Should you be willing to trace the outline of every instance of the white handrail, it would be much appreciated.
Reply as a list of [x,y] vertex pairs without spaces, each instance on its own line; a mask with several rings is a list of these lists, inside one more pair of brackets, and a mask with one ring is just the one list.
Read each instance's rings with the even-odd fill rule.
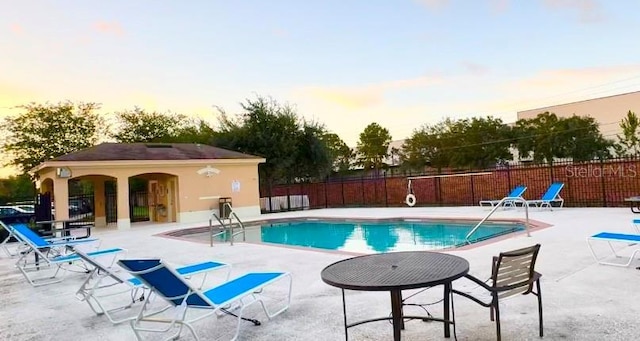
[[496,210],[501,207],[503,203],[507,201],[511,201],[522,202],[525,210],[525,216],[526,220],[525,225],[527,236],[530,237],[529,223],[528,206],[527,202],[524,198],[520,197],[503,197],[494,208],[466,235],[465,240],[470,243],[469,238]]
[[[210,234],[210,246],[213,246],[213,241],[214,237],[222,234],[226,234],[228,230],[230,234],[229,238],[231,246],[233,245],[234,237],[242,232],[244,242],[246,240],[245,229],[244,225],[229,203],[223,203],[223,211],[227,206],[229,210],[228,218],[221,218],[213,211],[209,220],[210,228],[209,230]],[[214,234],[213,231],[212,219],[214,216],[220,225],[221,231]],[[240,231],[234,233],[234,225],[232,221],[233,216],[237,221],[238,225],[240,225],[241,229]],[[223,221],[225,219],[229,219],[229,227],[226,226]]]

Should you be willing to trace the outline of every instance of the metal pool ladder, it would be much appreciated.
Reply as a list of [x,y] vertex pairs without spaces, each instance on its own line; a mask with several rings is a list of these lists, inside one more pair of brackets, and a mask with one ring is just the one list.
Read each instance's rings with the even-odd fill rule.
[[468,244],[472,244],[469,239],[483,223],[487,221],[490,216],[507,201],[518,202],[522,202],[525,212],[525,226],[528,238],[530,237],[529,222],[528,205],[525,199],[521,197],[503,197],[493,208],[466,236],[465,239]]
[[[209,221],[210,246],[214,246],[213,245],[214,238],[218,236],[223,235],[230,241],[230,245],[233,245],[234,239],[236,235],[242,234],[243,241],[247,240],[246,239],[245,230],[245,226],[237,215],[233,210],[229,203],[224,203],[223,208],[225,207],[229,209],[229,213],[228,218],[221,218],[214,212],[212,212]],[[219,222],[219,226],[213,227],[213,217]],[[239,231],[235,231],[233,230],[239,226]],[[233,222],[235,217],[236,223]]]

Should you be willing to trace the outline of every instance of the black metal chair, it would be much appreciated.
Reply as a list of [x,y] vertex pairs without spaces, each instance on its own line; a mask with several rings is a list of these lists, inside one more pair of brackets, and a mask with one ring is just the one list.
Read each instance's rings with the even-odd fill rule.
[[[532,294],[536,296],[538,301],[539,325],[539,335],[543,338],[543,325],[542,304],[540,282],[541,275],[534,270],[536,260],[540,247],[540,243],[533,246],[516,250],[500,253],[498,257],[493,257],[491,278],[486,283],[471,275],[464,276],[474,282],[491,293],[491,300],[487,303],[466,292],[462,292],[454,289],[454,293],[465,297],[485,307],[490,308],[490,315],[491,321],[496,321],[497,341],[501,340],[499,300],[503,298],[519,294],[525,295]],[[535,283],[535,292],[533,287]]]

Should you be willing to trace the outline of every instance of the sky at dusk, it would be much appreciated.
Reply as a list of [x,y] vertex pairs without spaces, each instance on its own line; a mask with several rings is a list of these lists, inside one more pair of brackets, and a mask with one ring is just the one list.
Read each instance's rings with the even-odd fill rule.
[[239,102],[261,95],[293,105],[301,117],[323,123],[353,147],[365,126],[374,121],[391,131],[393,139],[403,139],[422,124],[438,122],[445,117],[460,118],[489,114],[513,123],[517,111],[625,92],[640,90],[640,46],[638,42],[640,2],[583,0],[351,0],[295,1],[291,0],[187,1],[140,0],[136,1],[22,1],[0,0],[0,117],[20,112],[12,107],[30,102],[89,101],[101,103],[105,113],[137,107],[195,115],[216,123],[216,105],[231,114],[240,112]]

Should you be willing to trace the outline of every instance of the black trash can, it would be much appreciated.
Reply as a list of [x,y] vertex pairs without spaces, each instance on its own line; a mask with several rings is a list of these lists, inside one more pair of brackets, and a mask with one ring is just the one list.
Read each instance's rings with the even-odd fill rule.
[[232,199],[231,197],[222,197],[220,198],[219,199],[219,214],[221,219],[228,219],[230,215],[231,211]]

